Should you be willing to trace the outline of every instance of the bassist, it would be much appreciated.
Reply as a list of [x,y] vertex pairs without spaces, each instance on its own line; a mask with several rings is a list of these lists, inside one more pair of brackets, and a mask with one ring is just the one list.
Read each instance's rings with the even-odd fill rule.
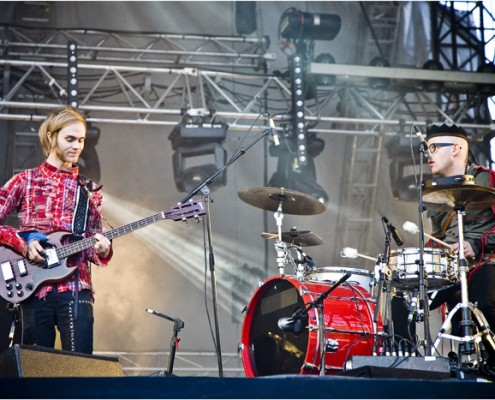
[[[41,125],[39,131],[40,143],[47,158],[40,166],[17,174],[0,189],[0,224],[4,221],[11,212],[17,210],[20,223],[18,230],[6,225],[0,226],[0,245],[10,248],[31,261],[43,266],[47,257],[47,235],[55,231],[77,232],[83,237],[94,237],[95,245],[69,258],[67,265],[74,268],[74,272],[62,280],[41,285],[32,296],[21,303],[20,312],[22,323],[22,343],[54,347],[57,327],[60,335],[63,350],[92,354],[93,348],[93,290],[91,279],[90,262],[105,267],[112,256],[111,241],[102,234],[102,221],[100,213],[102,198],[99,188],[93,183],[87,183],[80,177],[77,163],[84,146],[87,126],[84,118],[77,110],[66,106],[48,116]],[[82,201],[86,203],[82,211],[75,213]],[[74,228],[83,226],[81,233]]]

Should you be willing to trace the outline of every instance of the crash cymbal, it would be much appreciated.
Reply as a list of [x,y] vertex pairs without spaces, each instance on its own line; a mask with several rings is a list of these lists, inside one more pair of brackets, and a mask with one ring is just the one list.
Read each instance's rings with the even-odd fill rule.
[[[324,243],[322,239],[317,235],[309,231],[296,231],[292,230],[288,232],[282,232],[282,242],[293,244],[297,246],[306,247],[319,245]],[[260,235],[264,238],[269,239],[278,239],[278,233],[274,232],[264,232]]]
[[258,188],[243,189],[238,192],[240,199],[253,206],[270,211],[277,211],[280,203],[282,203],[282,213],[298,215],[314,215],[319,214],[325,211],[325,206],[313,197],[306,194],[285,188],[265,187],[256,187]]
[[434,209],[452,209],[456,206],[463,206],[465,210],[472,209],[478,209],[488,207],[495,205],[495,190],[489,187],[471,184],[457,184],[437,185],[432,181],[427,181],[423,190],[423,201],[430,204]]

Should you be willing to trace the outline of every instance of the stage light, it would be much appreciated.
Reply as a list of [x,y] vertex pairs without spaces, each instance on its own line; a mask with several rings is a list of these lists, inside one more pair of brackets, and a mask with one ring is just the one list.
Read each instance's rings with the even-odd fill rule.
[[[387,78],[369,78],[369,86],[374,89],[383,89],[387,88],[390,82],[391,81]],[[374,57],[370,62],[369,66],[384,67],[390,67],[390,64],[388,60],[382,57]]]
[[[173,158],[173,170],[176,187],[179,192],[188,192],[201,184],[217,170],[224,166],[226,161],[227,152],[221,145],[225,139],[228,126],[223,123],[197,123],[193,124],[189,123],[181,122],[174,129],[169,137],[174,151]],[[209,190],[213,191],[226,184],[226,173],[224,170],[209,186]]]
[[275,146],[269,146],[270,155],[278,157],[277,169],[268,182],[268,186],[275,187],[282,187],[308,194],[327,206],[329,198],[323,187],[318,184],[316,178],[316,173],[314,161],[314,157],[318,155],[323,151],[325,142],[321,139],[313,136],[308,136],[308,159],[305,166],[300,166],[295,156],[288,149],[283,146],[273,147]]
[[[316,85],[326,86],[330,86],[335,84],[336,79],[335,75],[318,74],[313,78]],[[318,63],[329,64],[335,64],[335,58],[329,53],[321,53],[315,58],[314,62]]]
[[79,106],[79,102],[78,98],[79,96],[78,73],[77,42],[72,40],[67,42],[67,79],[68,99],[68,104],[74,108],[76,108]]
[[306,12],[302,12],[292,7],[291,7],[282,14],[279,23],[279,33],[283,38],[294,39],[333,40],[339,32],[341,27],[341,19],[339,15],[329,14],[314,14]]
[[[423,89],[427,91],[438,91],[442,89],[444,85],[445,84],[441,81],[424,81],[423,84]],[[444,70],[443,66],[439,61],[430,59],[423,65],[423,69],[427,70],[431,70],[440,71]]]
[[[477,88],[480,94],[483,95],[491,96],[495,95],[495,85],[488,85],[484,84],[486,85],[477,85]],[[495,65],[492,63],[485,63],[480,65],[477,69],[477,73],[482,73],[495,74]],[[495,76],[494,79],[495,81]]]

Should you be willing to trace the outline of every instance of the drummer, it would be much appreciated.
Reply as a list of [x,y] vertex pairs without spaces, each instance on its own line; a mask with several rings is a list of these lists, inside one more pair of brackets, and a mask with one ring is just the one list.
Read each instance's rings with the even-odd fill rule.
[[[463,219],[464,225],[464,256],[469,263],[468,284],[468,292],[469,302],[476,303],[488,322],[492,331],[495,331],[495,205],[482,209],[467,209]],[[458,175],[474,175],[476,185],[491,187],[495,186],[495,172],[489,169],[475,165],[470,158],[469,143],[465,131],[456,125],[446,126],[431,125],[427,130],[427,142],[431,157],[429,164],[432,174],[437,177],[446,178]],[[432,236],[452,244],[452,249],[455,254],[459,252],[457,214],[455,210],[450,211],[436,211],[428,210],[428,215],[431,219],[432,225]],[[460,285],[457,284],[438,292],[431,305],[431,309],[436,308],[445,302],[450,310],[461,301]],[[452,321],[452,334],[459,335],[459,321],[460,313],[456,313]],[[491,356],[490,365],[495,367],[495,357]]]

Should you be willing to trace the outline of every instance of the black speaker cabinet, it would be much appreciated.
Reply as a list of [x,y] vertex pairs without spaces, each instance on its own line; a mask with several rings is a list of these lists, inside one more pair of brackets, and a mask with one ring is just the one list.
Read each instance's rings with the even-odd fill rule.
[[0,378],[17,377],[111,377],[124,376],[121,366],[117,358],[109,357],[97,356],[52,349],[39,346],[17,345],[7,349],[0,356]]

